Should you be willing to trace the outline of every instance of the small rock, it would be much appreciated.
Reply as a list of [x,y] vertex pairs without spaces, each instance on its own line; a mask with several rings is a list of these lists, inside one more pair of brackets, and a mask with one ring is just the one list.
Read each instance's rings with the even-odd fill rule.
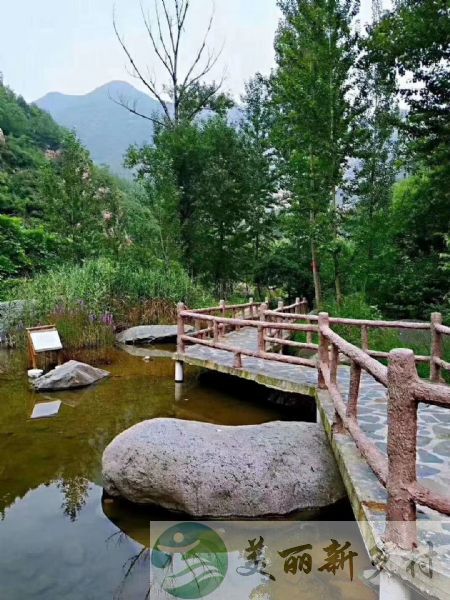
[[41,369],[29,369],[27,373],[29,378],[32,379],[36,379],[42,375],[43,374],[43,370]]
[[33,381],[34,388],[38,391],[45,391],[60,390],[84,387],[92,384],[109,376],[108,372],[77,361],[72,360]]

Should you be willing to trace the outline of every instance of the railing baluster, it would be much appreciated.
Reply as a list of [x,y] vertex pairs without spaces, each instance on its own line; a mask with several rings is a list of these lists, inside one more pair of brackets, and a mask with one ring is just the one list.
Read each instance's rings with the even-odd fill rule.
[[358,414],[358,403],[360,386],[361,378],[361,368],[354,360],[351,363],[350,375],[349,390],[347,408],[347,416],[350,418],[357,418]]
[[[222,314],[222,317],[225,318],[226,316],[226,304],[225,300],[220,300],[219,306]],[[221,335],[225,335],[226,333],[226,327],[224,323],[221,323],[220,326],[221,331]]]
[[406,550],[411,550],[416,543],[416,506],[408,488],[416,483],[417,405],[414,396],[414,388],[418,379],[413,350],[397,349],[390,352],[388,371],[388,436],[387,440],[388,468],[387,489],[388,493],[387,514],[387,540]]
[[[283,331],[284,330],[275,329],[275,337],[277,337],[283,339],[284,335],[285,335]],[[282,312],[283,311],[284,303],[281,299],[278,302],[278,311]],[[279,317],[275,319],[277,322],[281,322],[284,320],[280,317]],[[280,353],[282,353],[283,348],[281,345],[280,349]]]
[[177,306],[177,311],[178,315],[177,320],[177,352],[181,354],[185,352],[185,346],[184,342],[182,338],[184,336],[185,332],[184,319],[180,313],[186,309],[185,303],[180,302]]
[[318,385],[319,389],[325,389],[326,387],[325,381],[322,372],[322,365],[328,367],[329,365],[328,338],[323,334],[323,330],[329,327],[329,317],[328,313],[323,312],[319,314],[318,322],[319,328],[319,336],[320,340],[319,345]]
[[[309,308],[307,299],[304,297],[302,300],[300,313],[305,315],[308,314]],[[306,342],[310,344],[313,343],[313,333],[311,332],[307,332],[306,335]]]
[[[263,353],[266,351],[265,334],[265,327],[258,325],[258,352]],[[265,322],[266,320],[266,314],[265,314],[268,309],[268,304],[264,303],[260,305],[259,311],[259,315],[260,321]]]
[[213,322],[213,327],[214,343],[217,343],[219,340],[219,323],[216,321]]
[[331,352],[330,373],[330,378],[332,383],[336,385],[337,385],[337,377],[339,362],[339,349],[333,343]]
[[441,359],[443,358],[443,353],[442,334],[436,329],[436,324],[442,324],[442,314],[436,312],[431,315],[431,336],[432,340],[431,349],[430,372],[430,379],[434,382],[441,382],[441,365],[437,364],[434,359],[436,358]]
[[242,357],[241,353],[237,352],[234,355],[234,359],[233,368],[238,369],[242,369]]

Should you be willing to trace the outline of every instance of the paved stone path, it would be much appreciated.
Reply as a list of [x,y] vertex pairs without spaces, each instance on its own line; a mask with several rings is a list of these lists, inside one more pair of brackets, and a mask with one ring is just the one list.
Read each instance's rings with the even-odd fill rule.
[[[317,370],[313,368],[288,364],[242,356],[243,369],[239,371],[233,368],[233,353],[198,345],[186,347],[186,361],[208,368],[230,373],[282,390],[316,396]],[[418,478],[429,488],[437,490],[446,495],[450,495],[450,410],[426,405],[419,405],[419,421],[417,463]],[[359,422],[362,429],[384,454],[387,449],[387,405],[386,388],[375,380],[368,374],[363,372],[361,383],[359,402]],[[366,512],[370,521],[377,521],[380,536],[384,533],[385,517],[383,510],[369,508],[376,505],[385,506],[386,500],[386,491],[362,458],[345,465],[349,471],[353,470],[352,479],[358,479],[355,483],[356,493],[365,498]],[[439,542],[440,553],[444,553],[444,562],[450,564],[450,520],[444,519],[431,511],[419,507],[419,520],[425,525],[420,534],[422,542],[432,539]],[[252,350],[257,350],[257,331],[253,328],[245,328],[222,337],[221,342]],[[338,371],[338,383],[345,400],[348,391],[350,371],[349,366],[341,365]],[[349,436],[337,436],[344,456],[348,447],[354,444]],[[438,533],[431,528],[426,523],[434,519],[438,524]],[[328,406],[330,422],[333,418],[333,408]]]

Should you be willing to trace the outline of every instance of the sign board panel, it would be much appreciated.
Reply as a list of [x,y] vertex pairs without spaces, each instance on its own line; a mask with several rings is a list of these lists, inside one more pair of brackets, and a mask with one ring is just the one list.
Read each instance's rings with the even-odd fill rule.
[[50,330],[34,331],[29,332],[34,351],[38,353],[43,352],[62,350],[62,345],[57,329],[48,329]]

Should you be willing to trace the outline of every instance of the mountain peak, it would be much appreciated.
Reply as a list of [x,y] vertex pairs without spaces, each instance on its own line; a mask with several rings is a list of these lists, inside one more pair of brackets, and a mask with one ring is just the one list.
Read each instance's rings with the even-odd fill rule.
[[135,95],[143,93],[138,90],[132,85],[125,81],[115,80],[104,84],[96,88],[92,92],[86,95],[116,95],[131,94]]
[[151,115],[162,110],[158,102],[149,95],[142,92],[126,81],[115,80],[106,83],[83,95],[67,95],[56,92],[52,92],[36,101],[36,105],[50,113],[56,122],[65,127],[76,132],[81,141],[90,151],[96,163],[109,165],[114,172],[123,176],[131,176],[130,172],[123,168],[123,158],[129,146],[133,144],[141,145],[147,143],[151,143],[153,131],[151,123],[131,113],[113,101],[124,99],[136,104],[140,112],[146,115]]

